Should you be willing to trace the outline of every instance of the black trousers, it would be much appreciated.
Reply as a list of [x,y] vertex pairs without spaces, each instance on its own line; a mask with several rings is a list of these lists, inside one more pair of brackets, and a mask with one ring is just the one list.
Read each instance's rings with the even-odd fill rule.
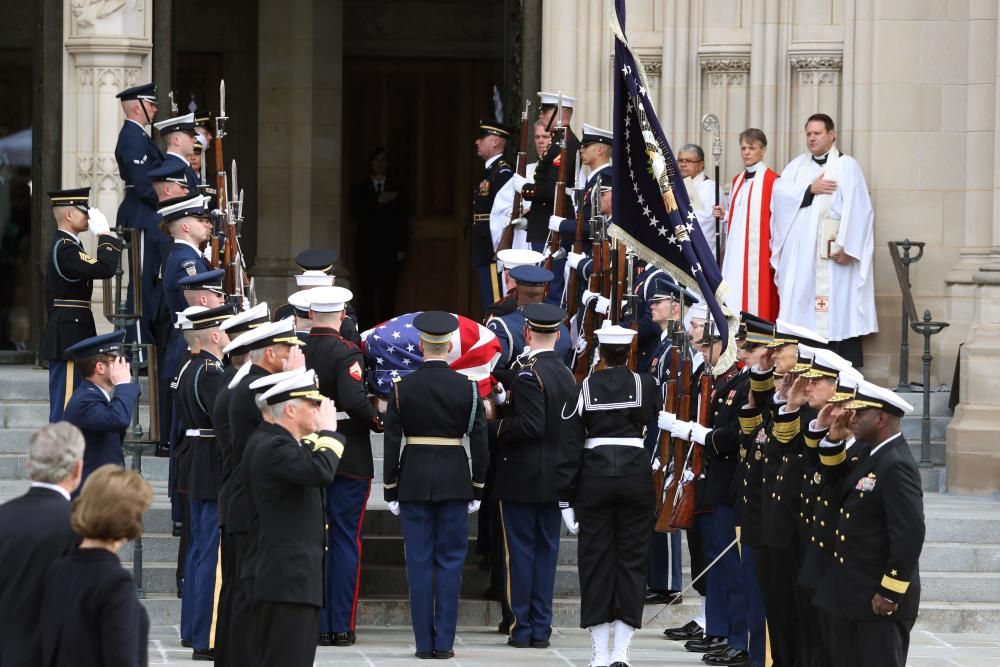
[[257,603],[259,617],[258,632],[262,667],[313,667],[315,658],[320,619],[320,608],[312,605],[261,601]]
[[180,497],[182,524],[178,550],[176,576],[179,590],[180,589],[185,576],[187,555],[190,539],[190,505],[188,501],[188,496],[185,491]]
[[764,605],[773,663],[775,667],[788,667],[797,664],[799,653],[800,624],[797,618],[794,586],[797,575],[792,548],[761,547],[757,552],[757,573]]
[[[705,554],[700,526],[698,521],[693,521],[691,527],[685,530],[689,552],[691,576],[692,579],[704,570],[710,562],[705,558]],[[703,597],[707,597],[707,575],[702,577],[694,583],[693,588]]]
[[575,507],[576,518],[580,526],[578,566],[581,590],[581,627],[585,628],[619,619],[635,628],[641,628],[645,594],[647,553],[654,520],[654,497],[651,474],[644,474],[619,477],[581,477]]
[[871,621],[848,619],[835,614],[827,614],[824,618],[830,622],[825,631],[831,646],[835,647],[831,654],[831,663],[833,667],[905,667],[911,631],[916,619],[897,619],[873,617]]
[[830,341],[827,346],[832,351],[851,362],[855,368],[859,368],[863,367],[863,350],[862,337],[853,337],[837,341]]
[[233,559],[232,566],[236,572],[231,590],[228,605],[230,616],[228,627],[228,634],[225,640],[225,651],[227,662],[235,667],[255,667],[260,664],[260,654],[258,650],[258,625],[257,610],[253,601],[255,580],[251,578],[241,578],[240,574],[248,543],[248,533],[235,533],[228,536],[233,549]]
[[232,536],[226,534],[225,527],[220,527],[220,562],[221,580],[216,617],[215,640],[214,645],[216,665],[223,665],[236,664],[229,661],[227,651],[229,644],[230,621],[232,612],[231,607],[234,588],[240,583],[238,573],[233,570],[234,560]]

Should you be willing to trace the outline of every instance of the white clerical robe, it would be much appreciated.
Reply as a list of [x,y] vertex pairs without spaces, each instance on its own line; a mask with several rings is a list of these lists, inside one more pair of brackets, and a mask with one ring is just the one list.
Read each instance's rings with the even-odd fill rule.
[[[809,328],[834,342],[878,331],[874,297],[873,260],[874,244],[873,211],[866,182],[857,161],[832,148],[823,167],[815,162],[809,152],[799,156],[787,165],[774,189],[772,259],[780,301],[780,317],[788,322]],[[822,174],[828,179],[837,181],[838,187],[834,195],[815,195],[810,206],[800,207],[811,183]],[[842,250],[854,260],[844,266],[823,256]]]
[[[512,210],[514,197],[516,193],[513,186],[513,179],[509,179],[496,194],[490,215],[490,227],[494,250],[498,246],[504,230],[509,223]],[[531,249],[531,245],[526,240],[527,230],[513,230],[512,249]],[[532,181],[536,163],[529,163],[526,167],[526,180],[530,183]],[[530,209],[531,201],[522,200],[522,207],[525,214]]]
[[[730,204],[727,213],[727,235],[722,274],[729,287],[726,298],[727,305],[734,312],[746,311],[769,321],[775,321],[778,315],[778,295],[771,263],[772,214],[774,185],[780,177],[762,161],[743,170],[733,180],[730,193]],[[754,174],[752,178],[747,178],[748,173]]]
[[[684,177],[684,183],[690,200],[700,227],[714,256],[716,253],[716,221],[712,209],[715,204],[716,192],[716,182],[706,176],[704,170],[693,177]],[[727,205],[725,193],[720,190],[719,195],[720,206],[725,210]]]

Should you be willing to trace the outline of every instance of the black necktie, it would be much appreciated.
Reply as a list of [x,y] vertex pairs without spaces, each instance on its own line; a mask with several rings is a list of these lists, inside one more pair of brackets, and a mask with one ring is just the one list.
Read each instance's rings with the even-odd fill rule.
[[380,194],[383,190],[383,181],[382,183],[381,181],[376,183],[376,192]]
[[749,180],[753,179],[756,172],[747,170],[744,175],[744,180]]
[[825,155],[821,157],[815,157],[815,155],[812,159],[815,163],[821,166],[825,165],[827,161],[829,155]]

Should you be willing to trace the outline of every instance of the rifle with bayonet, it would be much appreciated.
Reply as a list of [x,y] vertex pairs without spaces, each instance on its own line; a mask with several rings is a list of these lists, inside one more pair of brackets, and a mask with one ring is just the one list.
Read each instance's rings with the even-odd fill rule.
[[[584,232],[584,204],[587,197],[592,194],[583,189],[579,189],[574,192],[578,193],[576,205],[575,237],[573,247],[573,252],[579,254],[583,252]],[[567,309],[568,319],[572,319],[576,314],[578,307],[578,275],[577,270],[570,268],[567,286]],[[595,189],[599,190],[599,184],[595,184]]]
[[[503,231],[494,254],[494,266],[496,262],[496,254],[500,251],[512,248],[515,222],[523,217],[523,202],[522,193],[515,191],[509,222]],[[516,164],[516,172],[519,177],[526,177],[528,143],[531,126],[528,116],[531,101],[525,101],[525,107],[521,117],[521,123],[519,145]]]
[[[587,291],[599,294],[605,281],[605,275],[610,273],[610,249],[607,237],[607,222],[598,207],[592,207],[591,229],[592,239],[592,253],[591,273],[589,277]],[[583,304],[583,311],[579,328],[579,335],[573,363],[573,371],[578,384],[590,373],[595,346],[595,332],[598,327],[596,307],[596,299],[591,299]]]
[[[560,93],[558,106],[556,112],[556,126],[554,135],[558,141],[559,151],[559,160],[557,181],[555,185],[553,205],[553,215],[564,219],[566,212],[566,183],[568,167],[567,142],[567,135],[568,129],[562,125],[562,97]],[[560,233],[549,230],[546,243],[547,248],[544,266],[551,271],[554,259],[559,259],[562,253]]]

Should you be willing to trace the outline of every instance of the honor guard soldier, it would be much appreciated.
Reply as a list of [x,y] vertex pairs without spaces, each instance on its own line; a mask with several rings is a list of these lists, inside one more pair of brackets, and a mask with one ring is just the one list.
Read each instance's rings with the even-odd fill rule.
[[503,154],[512,132],[508,126],[492,120],[481,120],[479,126],[479,135],[475,142],[478,156],[485,163],[481,179],[473,198],[473,219],[470,237],[470,263],[477,272],[483,311],[500,298],[501,290],[494,258],[494,248],[490,225],[490,215],[497,193],[514,174],[514,170]]
[[490,319],[514,312],[518,308],[517,299],[516,283],[510,275],[510,271],[520,266],[528,265],[537,266],[545,259],[542,253],[527,249],[504,249],[497,253],[498,264],[497,271],[502,274],[502,287],[504,291],[504,296],[488,307],[483,318],[483,323],[487,325]]
[[529,304],[523,307],[526,341],[531,351],[514,375],[501,419],[489,423],[497,442],[496,468],[491,485],[491,495],[498,499],[505,551],[507,603],[512,612],[508,644],[520,648],[548,648],[551,634],[552,602],[560,536],[560,515],[555,476],[563,405],[575,398],[575,378],[554,350],[566,314],[564,310],[551,304]]
[[[418,658],[453,658],[453,651],[462,574],[468,546],[468,523],[465,515],[479,510],[488,462],[486,419],[476,382],[450,368],[447,358],[452,349],[452,336],[459,325],[456,316],[440,311],[424,311],[413,320],[420,334],[420,350],[424,360],[422,367],[394,382],[385,419],[384,456],[384,491],[391,513],[401,515],[410,597],[410,610]],[[471,473],[462,438],[470,437]],[[404,436],[406,440],[405,461],[399,460]]]
[[186,172],[187,168],[183,162],[170,160],[163,162],[159,167],[150,171],[149,175],[160,203],[184,199],[193,194],[189,188]]
[[158,122],[154,124],[163,139],[167,149],[163,159],[163,163],[178,166],[183,165],[188,188],[192,192],[197,192],[200,184],[200,178],[191,165],[189,158],[194,151],[197,143],[197,136],[193,112],[182,116],[173,118]]
[[[260,663],[264,665],[287,665],[291,667],[311,667],[314,661],[324,589],[324,573],[327,545],[321,489],[332,483],[344,448],[345,438],[337,432],[337,420],[334,404],[319,392],[315,372],[303,371],[265,391],[259,399],[269,413],[269,420],[257,428],[265,432],[248,460],[244,480],[248,482],[247,495],[256,509],[259,536],[255,561],[254,598],[257,607]],[[316,435],[310,443],[303,442],[311,433]]]
[[[834,667],[886,665],[900,667],[906,664],[910,632],[917,616],[920,598],[919,558],[926,532],[920,473],[901,430],[901,418],[913,410],[912,406],[890,390],[862,381],[853,400],[844,406],[852,412],[848,427],[858,441],[870,444],[868,454],[854,466],[840,487],[837,554],[817,590],[815,602],[832,616],[833,646],[837,647],[831,661]],[[826,440],[835,443],[848,435],[844,430],[831,428]]]
[[245,350],[249,356],[249,362],[243,365],[230,382],[230,402],[228,415],[231,445],[230,458],[232,471],[230,479],[227,513],[224,522],[233,546],[233,567],[240,575],[240,584],[231,601],[230,628],[240,637],[240,641],[231,641],[227,651],[234,665],[256,665],[261,661],[254,645],[246,641],[247,628],[255,628],[253,601],[253,572],[245,572],[245,559],[250,548],[249,539],[250,522],[241,473],[244,450],[252,434],[262,422],[262,414],[255,401],[256,395],[249,384],[267,375],[304,365],[304,358],[297,348],[303,344],[295,335],[293,319],[287,318],[277,322],[261,324],[237,336],[223,351],[227,354]]
[[[582,165],[590,169],[587,178],[581,189],[583,195],[582,206],[582,234],[585,241],[585,253],[589,254],[587,250],[591,237],[590,222],[595,213],[592,209],[591,193],[595,187],[599,188],[612,185],[612,180],[610,167],[613,136],[611,131],[592,126],[585,123],[580,141],[580,156]],[[564,247],[569,249],[576,236],[576,219],[553,216],[549,220],[549,230],[560,234]]]
[[[524,352],[525,342],[524,334],[525,324],[525,317],[520,308],[528,304],[544,302],[550,283],[553,279],[553,273],[545,268],[531,265],[523,265],[511,270],[511,276],[516,284],[518,309],[507,315],[491,319],[487,326],[497,337],[501,346],[501,355],[494,369],[494,375],[503,382],[510,383],[510,373],[515,367],[518,357]],[[568,328],[563,323],[560,328],[560,335],[556,343],[555,351],[558,357],[568,364],[572,350]]]
[[305,343],[308,337],[313,324],[309,308],[309,301],[305,294],[306,290],[300,290],[288,296],[287,305],[291,307],[291,314],[294,318],[296,335]]
[[325,286],[304,290],[304,295],[313,326],[305,342],[306,366],[316,371],[321,393],[332,400],[338,409],[338,430],[345,438],[346,448],[333,482],[326,490],[326,519],[329,527],[327,560],[326,603],[321,614],[320,645],[349,646],[355,643],[355,621],[360,582],[361,523],[374,476],[373,458],[369,430],[377,416],[365,390],[363,353],[359,347],[340,335],[346,304],[354,295],[343,287]]
[[[557,486],[564,521],[572,534],[579,534],[579,575],[581,590],[581,627],[589,629],[592,640],[592,665],[627,666],[631,636],[642,624],[646,556],[654,517],[654,494],[650,472],[652,453],[643,443],[646,428],[658,411],[659,392],[651,375],[634,373],[625,366],[634,331],[614,324],[597,330],[600,356],[607,368],[591,373],[562,411],[563,424]],[[614,645],[609,654],[609,640],[612,624],[615,629]]]
[[189,315],[192,337],[196,339],[197,352],[192,355],[192,362],[178,382],[176,393],[178,415],[184,426],[183,436],[189,450],[190,468],[187,479],[190,525],[182,615],[190,617],[193,659],[199,660],[213,657],[210,632],[215,620],[215,580],[219,542],[218,493],[222,475],[220,454],[216,445],[212,416],[215,400],[223,385],[224,374],[222,365],[223,349],[229,342],[228,336],[218,327],[233,314],[233,305],[223,305]]
[[[222,381],[212,409],[212,422],[215,435],[215,443],[220,455],[222,476],[217,500],[220,529],[220,572],[222,579],[219,595],[215,641],[215,661],[220,664],[230,664],[228,648],[235,643],[243,640],[245,628],[235,630],[231,624],[232,603],[239,584],[239,573],[236,569],[235,546],[226,526],[227,511],[233,472],[231,428],[228,417],[231,394],[230,383],[241,368],[249,363],[249,351],[241,346],[228,351],[229,364],[224,367]],[[220,329],[231,341],[246,332],[270,322],[267,302],[260,302],[255,306],[220,323]],[[231,636],[234,630],[240,633],[235,637]]]
[[123,443],[125,430],[129,427],[138,404],[140,389],[138,383],[133,383],[130,366],[123,355],[124,330],[116,330],[109,333],[85,339],[69,347],[66,352],[75,361],[82,379],[67,404],[62,419],[82,430],[86,443],[84,452],[81,485],[91,473],[102,465],[113,464],[124,467]]
[[150,172],[160,166],[164,156],[146,130],[147,126],[151,126],[157,110],[156,89],[152,82],[127,89],[115,96],[121,101],[125,119],[114,151],[120,176],[124,182],[124,197],[117,211],[117,227],[140,230],[142,254],[142,316],[134,331],[129,331],[129,339],[143,343],[156,342],[162,345],[166,340],[152,338],[153,333],[166,335],[165,330],[155,330],[165,326],[161,310],[161,292],[158,279],[162,264],[170,250],[170,238],[159,229],[160,218],[157,212],[159,201],[150,177]]
[[[91,307],[93,280],[113,278],[117,268],[122,247],[121,241],[111,234],[105,216],[97,209],[88,207],[90,187],[48,192],[57,226],[46,261],[45,281],[47,321],[42,335],[41,358],[48,361],[49,371],[50,422],[60,421],[65,405],[73,391],[74,381],[78,376],[67,348],[97,333]],[[97,257],[91,257],[84,249],[78,235],[89,229],[98,238]]]
[[[333,286],[337,280],[334,273],[336,258],[336,254],[333,250],[319,249],[304,250],[297,254],[295,259],[298,266],[303,269],[303,273],[295,276],[297,286],[300,290],[323,286]],[[358,316],[351,304],[345,304],[344,317],[340,327],[340,333],[343,337],[357,345],[362,345],[358,327]]]

